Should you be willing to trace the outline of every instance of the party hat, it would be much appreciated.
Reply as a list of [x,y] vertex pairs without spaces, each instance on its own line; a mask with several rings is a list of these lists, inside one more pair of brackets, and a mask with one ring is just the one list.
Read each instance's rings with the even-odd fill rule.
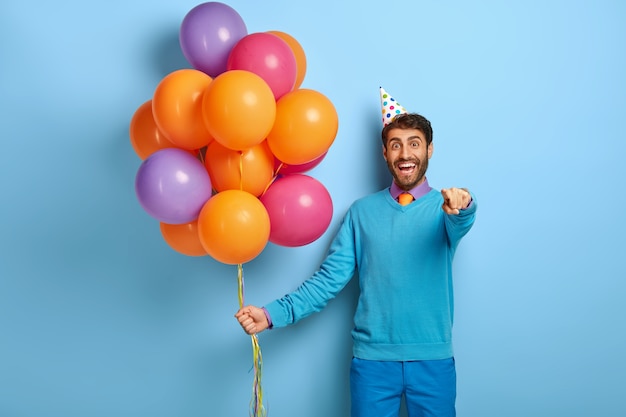
[[385,88],[380,87],[380,93],[382,116],[383,127],[387,125],[391,122],[394,117],[400,114],[407,113],[406,109],[401,105],[390,95],[383,89]]

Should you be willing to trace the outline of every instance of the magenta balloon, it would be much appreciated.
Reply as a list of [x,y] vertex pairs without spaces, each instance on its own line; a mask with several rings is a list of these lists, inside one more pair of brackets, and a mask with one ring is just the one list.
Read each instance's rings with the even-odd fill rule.
[[270,87],[276,100],[292,90],[295,84],[297,73],[295,56],[292,49],[284,40],[277,36],[269,33],[253,33],[242,38],[231,50],[227,63],[227,70],[246,70],[254,73],[261,77]]
[[290,247],[302,246],[317,240],[327,229],[332,218],[333,208],[331,196],[323,185],[318,180],[303,174],[290,174],[277,179],[260,199],[266,208],[270,218],[270,236],[269,241],[278,245]]
[[324,152],[322,155],[311,161],[307,163],[295,165],[291,165],[283,164],[281,167],[281,161],[275,159],[275,169],[279,175],[284,175],[296,173],[303,173],[309,171],[319,165],[321,161],[325,158],[327,152]]
[[226,67],[229,54],[235,44],[247,34],[247,28],[241,16],[231,7],[225,4],[217,2],[206,2],[198,5],[189,11],[183,20],[180,28],[179,39],[183,54],[194,68],[214,77],[226,71]]
[[212,188],[210,178],[206,169],[202,163],[189,152],[176,148],[167,148],[155,152],[143,161],[137,173],[135,181],[135,189],[137,197],[141,205],[147,213],[161,222],[171,224],[182,224],[191,222],[197,218],[202,207],[212,194]]

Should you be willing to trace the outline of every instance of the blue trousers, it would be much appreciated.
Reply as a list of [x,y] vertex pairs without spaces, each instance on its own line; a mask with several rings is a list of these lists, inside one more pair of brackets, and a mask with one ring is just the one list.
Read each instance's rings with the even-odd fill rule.
[[454,358],[439,360],[398,362],[390,361],[372,361],[353,358],[350,371],[351,405],[351,417],[398,417],[402,398],[405,398],[408,417],[455,417],[456,385],[456,374]]

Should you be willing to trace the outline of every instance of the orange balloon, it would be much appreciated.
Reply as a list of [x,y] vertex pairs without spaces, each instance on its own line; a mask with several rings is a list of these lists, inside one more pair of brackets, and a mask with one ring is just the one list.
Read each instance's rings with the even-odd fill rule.
[[244,151],[236,151],[225,147],[214,140],[207,149],[205,157],[205,165],[209,174],[214,189],[219,192],[231,189],[240,189],[248,192],[257,197],[261,195],[273,178],[274,157],[265,141]]
[[153,153],[160,149],[177,147],[173,143],[169,141],[161,131],[157,127],[152,114],[152,100],[148,100],[138,108],[131,119],[129,131],[131,144],[136,154],[143,160],[144,160]]
[[173,72],[164,77],[155,89],[152,102],[153,115],[157,126],[166,136],[168,140],[178,147],[189,150],[199,149],[208,144],[212,138],[204,123],[202,115],[202,99],[204,92],[212,81],[211,77],[200,71],[193,69],[182,69]]
[[316,91],[308,89],[299,89],[286,94],[277,101],[275,123],[267,138],[268,145],[276,158],[288,165],[296,165],[308,163],[328,151],[336,136],[338,129],[338,117],[335,107],[327,97]]
[[200,242],[208,254],[216,260],[226,264],[240,264],[250,261],[260,254],[268,243],[270,231],[270,222],[269,215],[260,200],[248,192],[239,190],[227,190],[214,195],[206,202],[198,217],[198,231]]
[[267,32],[280,37],[282,39],[288,44],[292,51],[296,59],[296,79],[293,90],[298,89],[302,83],[305,77],[307,65],[306,60],[306,56],[304,50],[299,42],[295,38],[288,34],[280,31],[269,31]]
[[204,120],[211,135],[225,147],[235,150],[244,150],[260,143],[264,140],[271,129],[276,115],[276,104],[272,90],[266,82],[259,76],[251,72],[243,70],[230,70],[219,75],[211,83],[204,94],[202,109]]
[[207,254],[199,240],[197,221],[184,224],[169,224],[161,222],[160,225],[160,229],[163,237],[166,242],[171,248],[180,253],[189,256],[206,256]]

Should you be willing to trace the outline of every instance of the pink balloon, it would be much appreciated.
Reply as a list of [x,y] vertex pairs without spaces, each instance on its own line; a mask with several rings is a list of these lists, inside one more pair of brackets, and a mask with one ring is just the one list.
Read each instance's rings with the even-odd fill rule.
[[284,40],[277,36],[269,33],[254,33],[245,36],[237,42],[230,52],[227,63],[227,70],[246,70],[254,73],[261,77],[270,87],[276,100],[292,90],[295,84],[297,74],[296,59],[291,48]]
[[328,152],[324,152],[323,154],[311,161],[307,163],[295,165],[288,165],[283,163],[279,160],[275,159],[274,169],[277,170],[277,175],[284,175],[296,173],[303,173],[309,171],[319,165],[324,158]]
[[302,174],[289,174],[276,180],[260,199],[269,213],[271,227],[269,241],[275,244],[288,247],[302,246],[317,240],[327,229],[332,218],[333,208],[331,196],[321,182],[309,176]]

